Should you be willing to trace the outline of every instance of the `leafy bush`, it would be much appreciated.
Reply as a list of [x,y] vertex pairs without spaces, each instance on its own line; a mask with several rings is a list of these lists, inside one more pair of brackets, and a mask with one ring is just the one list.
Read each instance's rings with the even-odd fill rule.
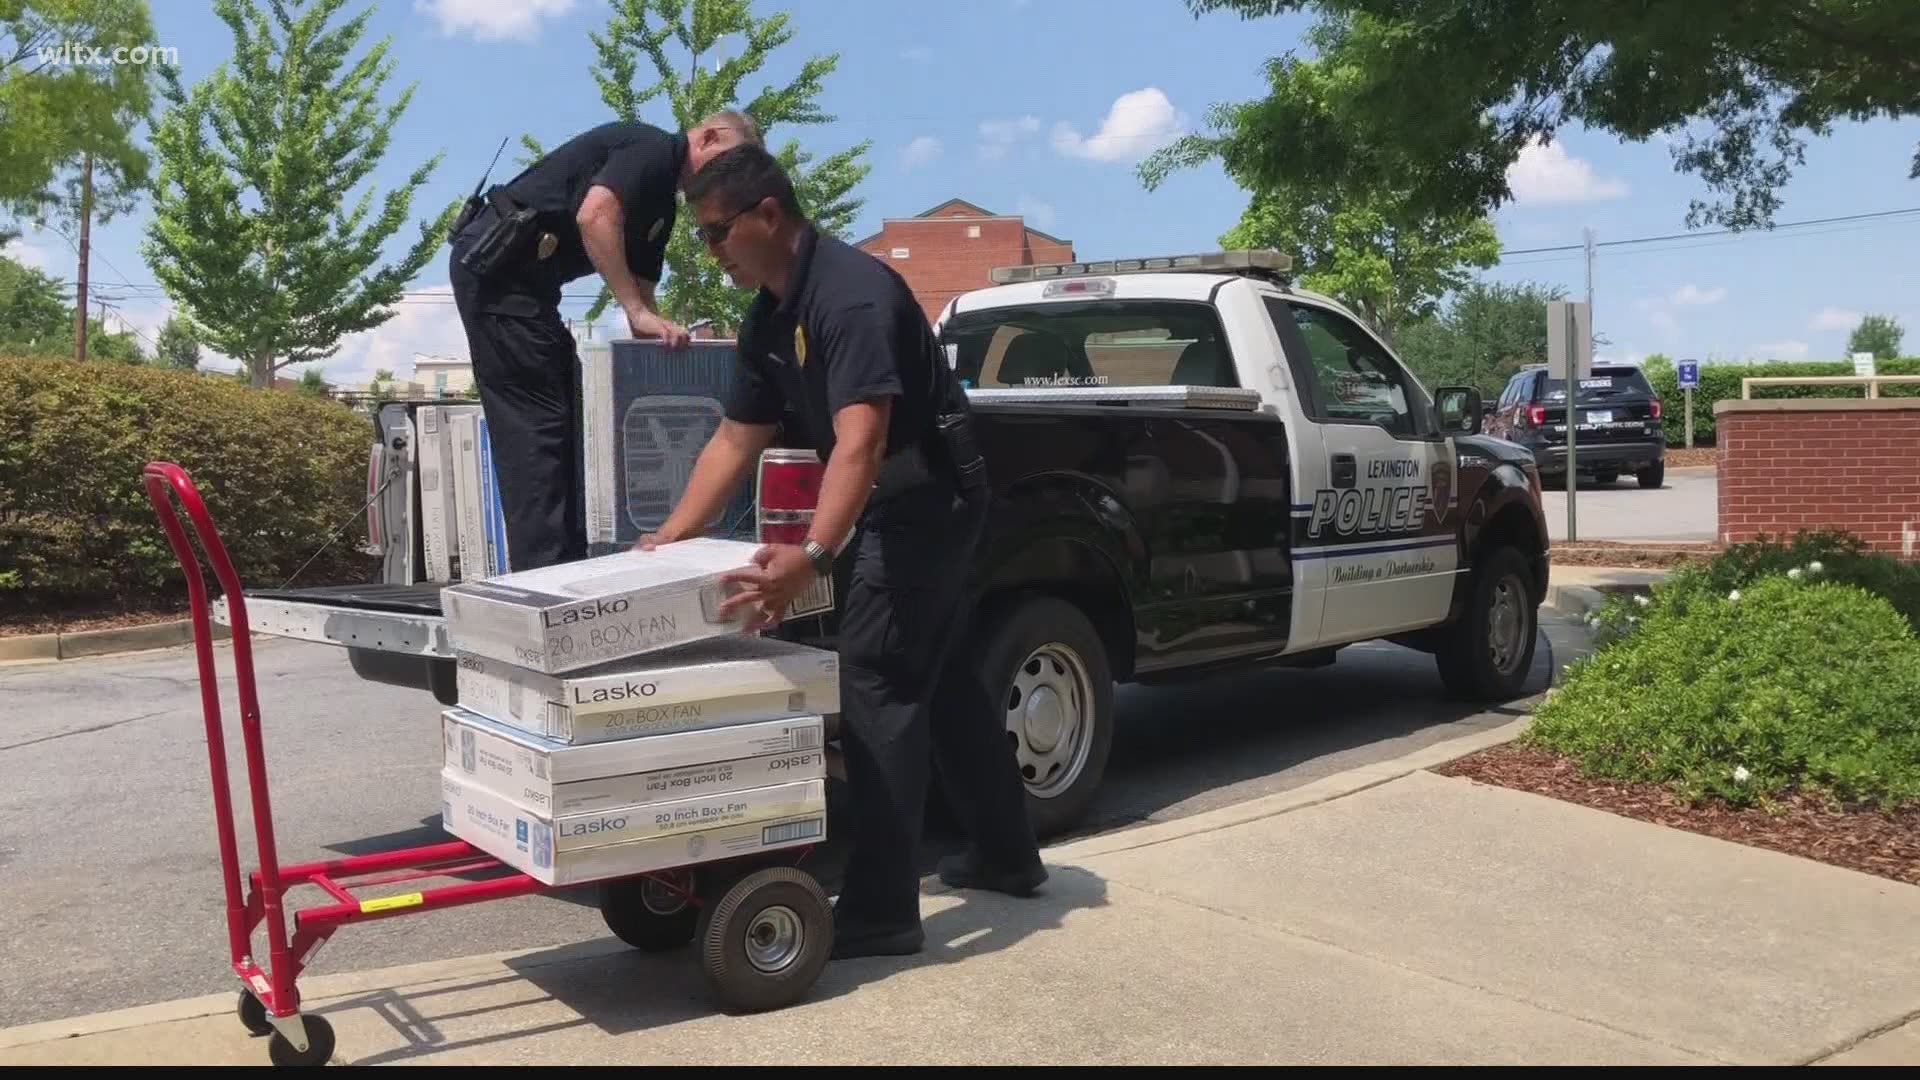
[[[1693,420],[1696,446],[1715,446],[1717,427],[1712,405],[1720,400],[1740,399],[1743,378],[1854,376],[1852,361],[1836,361],[1771,362],[1762,364],[1701,364],[1699,370],[1700,385],[1694,390]],[[1670,358],[1656,354],[1646,360],[1642,369],[1663,402],[1663,427],[1668,447],[1684,447],[1686,422],[1685,394],[1678,384],[1677,368]],[[1858,385],[1791,385],[1754,388],[1755,398],[1863,398],[1866,388]],[[1882,375],[1920,375],[1920,357],[1877,361],[1876,372]],[[1920,384],[1892,384],[1879,388],[1882,397],[1920,397]]]
[[1569,666],[1567,679],[1540,708],[1523,742],[1574,758],[1591,775],[1668,784],[1686,798],[1717,796],[1736,804],[1755,804],[1789,791],[1824,793],[1846,803],[1875,802],[1888,809],[1920,798],[1920,638],[1886,600],[1850,584],[1772,576],[1711,600],[1701,595],[1684,605],[1649,606],[1635,633]]
[[336,526],[345,526],[301,577],[301,582],[364,579],[372,565],[358,550],[365,538],[365,478],[372,423],[336,402],[281,391],[252,389],[232,380],[152,367],[31,358],[0,358],[0,595],[9,608],[153,597],[184,590],[183,578],[140,479],[148,460],[170,460],[186,469],[200,488],[244,583],[279,585],[320,549]]

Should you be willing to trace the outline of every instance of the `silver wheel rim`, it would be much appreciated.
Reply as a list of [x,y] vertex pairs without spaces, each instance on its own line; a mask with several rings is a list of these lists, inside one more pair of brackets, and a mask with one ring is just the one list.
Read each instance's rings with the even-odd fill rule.
[[758,970],[765,973],[775,973],[791,965],[802,949],[804,932],[800,918],[790,907],[773,906],[760,911],[745,928],[745,951],[748,961]]
[[1060,643],[1047,643],[1030,654],[1014,672],[1006,701],[1006,726],[1025,785],[1038,798],[1055,798],[1074,784],[1084,769],[1091,744],[1093,688],[1085,665],[1074,650]]
[[1488,646],[1490,658],[1495,668],[1503,673],[1511,673],[1524,649],[1525,620],[1524,613],[1524,591],[1516,578],[1508,576],[1500,579],[1494,586],[1488,621]]
[[[642,905],[648,913],[658,916],[669,916],[684,910],[689,902],[685,893],[653,877],[643,880],[641,893]],[[677,876],[674,883],[682,889],[687,888],[687,881]]]

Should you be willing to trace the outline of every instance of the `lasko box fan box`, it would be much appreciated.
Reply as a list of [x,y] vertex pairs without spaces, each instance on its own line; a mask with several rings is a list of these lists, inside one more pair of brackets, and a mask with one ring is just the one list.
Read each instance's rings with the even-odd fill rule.
[[[581,349],[587,540],[592,554],[601,554],[628,546],[663,523],[686,488],[699,455],[720,425],[737,360],[734,341],[694,341],[679,351],[645,340],[583,341]],[[705,523],[707,537],[753,540],[755,525],[751,484],[744,484],[715,520]]]

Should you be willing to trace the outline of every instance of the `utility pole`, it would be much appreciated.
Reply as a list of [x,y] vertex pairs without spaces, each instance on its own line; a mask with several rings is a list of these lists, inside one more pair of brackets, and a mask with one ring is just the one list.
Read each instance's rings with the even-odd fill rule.
[[92,175],[93,171],[92,155],[89,151],[83,158],[82,194],[80,220],[79,256],[75,316],[75,361],[86,360],[87,338],[87,314],[91,215],[93,195]]

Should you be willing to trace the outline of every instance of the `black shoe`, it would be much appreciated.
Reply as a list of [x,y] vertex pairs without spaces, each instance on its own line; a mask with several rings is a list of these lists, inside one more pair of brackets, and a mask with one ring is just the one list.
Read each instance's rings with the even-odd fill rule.
[[1048,871],[1037,860],[1025,869],[1011,870],[989,867],[973,852],[962,855],[950,856],[940,861],[938,871],[941,881],[952,887],[962,889],[980,889],[999,892],[1018,897],[1031,896],[1048,878]]
[[838,960],[878,956],[905,956],[919,953],[924,945],[924,928],[917,926],[901,929],[871,929],[855,926],[836,926],[833,947],[829,959]]

